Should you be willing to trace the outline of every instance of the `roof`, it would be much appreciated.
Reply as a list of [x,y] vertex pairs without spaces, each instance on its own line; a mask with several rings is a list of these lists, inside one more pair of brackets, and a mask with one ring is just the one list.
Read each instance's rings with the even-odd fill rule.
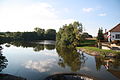
[[115,27],[108,31],[111,32],[120,32],[120,22],[119,24],[115,26]]

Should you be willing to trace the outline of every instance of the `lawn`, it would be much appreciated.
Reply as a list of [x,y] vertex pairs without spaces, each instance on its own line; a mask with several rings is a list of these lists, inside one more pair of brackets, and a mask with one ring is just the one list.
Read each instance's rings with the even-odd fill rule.
[[91,40],[87,39],[87,40],[81,42],[81,45],[78,47],[76,48],[78,49],[85,52],[91,54],[92,54],[96,55],[94,54],[99,55],[106,55],[113,54],[114,55],[119,54],[120,56],[120,52],[111,50],[108,50],[100,49],[94,46],[98,43],[97,42],[96,40]]
[[97,42],[96,40],[85,40],[84,42],[83,40],[80,44],[80,46],[95,46]]
[[82,47],[77,47],[77,49],[83,49],[88,52],[88,51],[91,52],[95,52],[93,51],[98,52],[101,54],[107,54],[111,53],[116,54],[120,54],[120,52],[111,50],[107,50],[101,49],[95,47],[91,47],[86,46]]

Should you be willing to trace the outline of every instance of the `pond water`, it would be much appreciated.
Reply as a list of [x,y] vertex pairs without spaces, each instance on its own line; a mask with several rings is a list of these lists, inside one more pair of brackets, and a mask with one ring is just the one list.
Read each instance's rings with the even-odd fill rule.
[[[2,47],[4,48],[1,53],[5,56],[8,61],[6,67],[6,68],[0,67],[1,71],[0,73],[10,74],[13,75],[22,77],[27,79],[28,80],[42,80],[48,76],[53,74],[60,73],[76,73],[83,74],[89,76],[94,77],[100,80],[119,80],[120,78],[120,60],[113,59],[109,58],[102,58],[98,56],[94,57],[82,52],[76,50],[64,48],[62,49],[60,48],[56,49],[53,41],[46,41],[38,43],[34,43],[18,42],[13,42],[8,45],[9,44],[3,44]],[[44,45],[44,42],[46,43]]]

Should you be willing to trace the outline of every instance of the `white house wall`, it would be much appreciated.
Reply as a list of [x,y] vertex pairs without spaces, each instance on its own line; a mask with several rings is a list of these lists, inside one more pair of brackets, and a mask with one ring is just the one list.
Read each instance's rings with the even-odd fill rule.
[[120,40],[120,39],[116,39],[115,36],[115,34],[120,34],[120,32],[111,32],[111,39],[112,41],[116,40]]

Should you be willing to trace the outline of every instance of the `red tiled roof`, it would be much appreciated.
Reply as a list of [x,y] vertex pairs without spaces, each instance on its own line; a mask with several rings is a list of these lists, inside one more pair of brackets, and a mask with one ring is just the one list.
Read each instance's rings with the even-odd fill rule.
[[111,32],[120,32],[120,22],[119,24],[115,26],[115,27],[108,31]]

